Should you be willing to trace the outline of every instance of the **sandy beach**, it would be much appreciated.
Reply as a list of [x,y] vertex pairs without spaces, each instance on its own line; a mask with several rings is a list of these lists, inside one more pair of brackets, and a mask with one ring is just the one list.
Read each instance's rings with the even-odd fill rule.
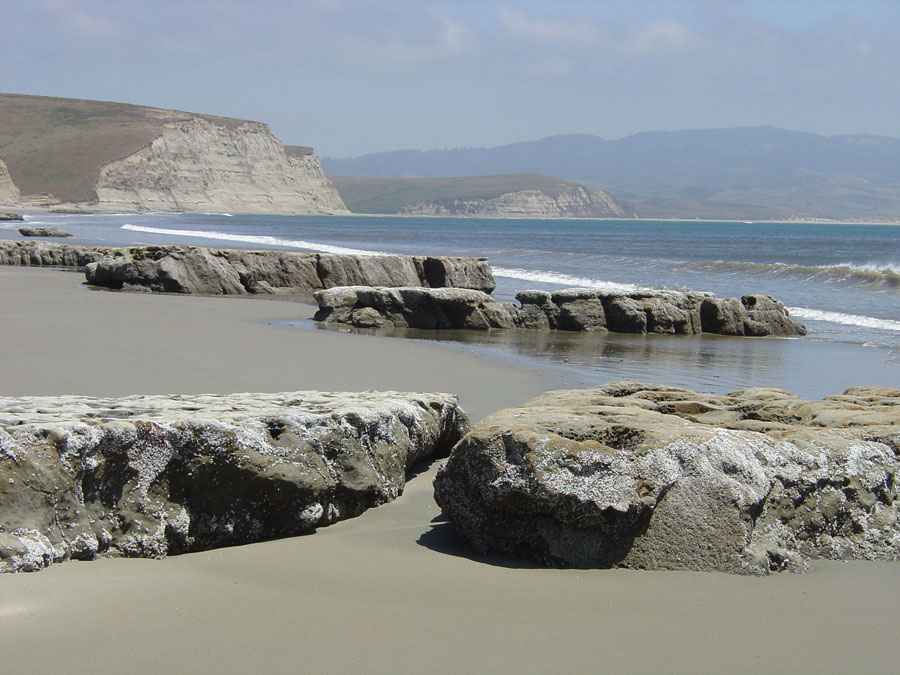
[[[0,575],[0,639],[4,672],[70,672],[551,672],[890,672],[896,669],[894,639],[900,616],[900,564],[816,562],[809,573],[752,578],[712,573],[542,569],[474,555],[458,545],[431,496],[432,465],[413,478],[398,501],[303,537],[154,560],[122,559],[64,563],[34,574]],[[427,342],[298,329],[314,313],[311,305],[283,300],[192,297],[92,291],[81,286],[82,275],[42,269],[0,268],[0,390],[4,395],[219,393],[250,391],[339,390],[447,391],[457,394],[473,421],[549,389],[582,385],[568,373],[490,357],[488,352]]]

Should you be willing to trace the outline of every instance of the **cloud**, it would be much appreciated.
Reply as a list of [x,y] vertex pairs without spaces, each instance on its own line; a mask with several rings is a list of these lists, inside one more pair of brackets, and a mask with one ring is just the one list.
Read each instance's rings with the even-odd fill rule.
[[690,28],[679,21],[669,18],[661,18],[652,21],[642,29],[631,31],[629,37],[624,46],[623,52],[627,55],[637,57],[652,57],[674,52],[692,51],[703,46],[704,42],[702,38]]
[[503,5],[497,9],[497,16],[503,29],[513,36],[526,40],[540,43],[559,42],[569,43],[592,44],[602,41],[606,33],[594,22],[582,19],[577,20],[554,17],[547,15],[528,15],[507,5]]
[[[126,24],[120,20],[116,20],[111,16],[109,11],[86,11],[83,6],[70,0],[41,0],[40,5],[47,10],[48,16],[54,17],[56,23],[63,31],[84,39],[96,41],[120,38],[126,31]],[[107,10],[113,9],[115,5],[110,5]]]

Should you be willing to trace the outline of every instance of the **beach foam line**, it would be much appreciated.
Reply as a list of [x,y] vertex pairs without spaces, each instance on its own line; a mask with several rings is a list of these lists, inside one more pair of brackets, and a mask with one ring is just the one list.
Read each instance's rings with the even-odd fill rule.
[[837,312],[796,307],[787,307],[792,318],[829,322],[844,325],[854,326],[900,332],[900,321],[894,320],[841,313]]
[[761,274],[770,274],[778,276],[791,276],[828,281],[849,281],[893,288],[900,288],[900,263],[873,263],[859,264],[844,262],[833,265],[808,266],[777,262],[773,263],[763,263],[715,260],[688,263],[686,267],[703,270],[746,272]]
[[159,228],[135,225],[126,223],[120,227],[126,230],[145,233],[211,239],[219,241],[230,241],[271,246],[277,246],[301,249],[325,253],[348,254],[364,256],[385,255],[392,255],[386,252],[358,249],[330,245],[300,240],[284,239],[272,236],[231,234],[213,231]]
[[498,277],[552,284],[569,287],[588,288],[609,291],[631,292],[635,291],[648,290],[648,288],[632,284],[628,284],[575,276],[559,273],[538,271],[515,268],[492,267],[494,276]]

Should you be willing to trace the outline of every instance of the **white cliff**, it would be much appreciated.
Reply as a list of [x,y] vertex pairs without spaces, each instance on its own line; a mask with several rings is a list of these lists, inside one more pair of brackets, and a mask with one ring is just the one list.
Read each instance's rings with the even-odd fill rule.
[[322,172],[318,158],[313,154],[287,153],[283,144],[271,134],[267,125],[255,122],[245,122],[236,127],[222,125],[202,117],[164,124],[160,134],[137,152],[103,166],[95,187],[98,199],[98,207],[104,210],[217,211],[275,214],[332,214],[348,212],[336,189]]
[[542,218],[634,218],[634,211],[620,203],[607,193],[599,190],[588,190],[580,185],[573,188],[555,195],[539,190],[524,190],[506,193],[494,198],[456,198],[430,202],[421,202],[404,207],[401,213],[409,215]]
[[0,158],[0,205],[7,206],[18,206],[20,203],[20,195],[19,190],[13,182],[11,178],[6,164]]

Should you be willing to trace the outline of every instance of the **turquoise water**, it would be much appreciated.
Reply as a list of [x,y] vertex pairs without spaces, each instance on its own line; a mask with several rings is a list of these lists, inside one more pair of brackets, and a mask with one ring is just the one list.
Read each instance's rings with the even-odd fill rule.
[[[119,245],[178,243],[237,248],[264,248],[332,252],[379,252],[424,255],[488,256],[495,270],[497,299],[511,300],[517,290],[571,287],[616,288],[671,288],[709,291],[724,296],[766,292],[786,303],[794,318],[806,323],[811,335],[791,346],[785,340],[658,339],[629,336],[607,338],[555,335],[539,344],[532,338],[474,336],[492,349],[579,370],[581,374],[609,379],[619,373],[697,382],[719,389],[750,383],[818,391],[827,380],[830,394],[843,382],[900,385],[900,227],[887,225],[771,223],[619,221],[361,217],[284,217],[217,214],[125,214],[103,215],[43,214],[27,217],[31,222],[55,225],[73,233],[72,243]],[[828,370],[845,374],[827,378],[820,363],[827,351]],[[12,223],[0,231],[4,238],[18,237]]]

